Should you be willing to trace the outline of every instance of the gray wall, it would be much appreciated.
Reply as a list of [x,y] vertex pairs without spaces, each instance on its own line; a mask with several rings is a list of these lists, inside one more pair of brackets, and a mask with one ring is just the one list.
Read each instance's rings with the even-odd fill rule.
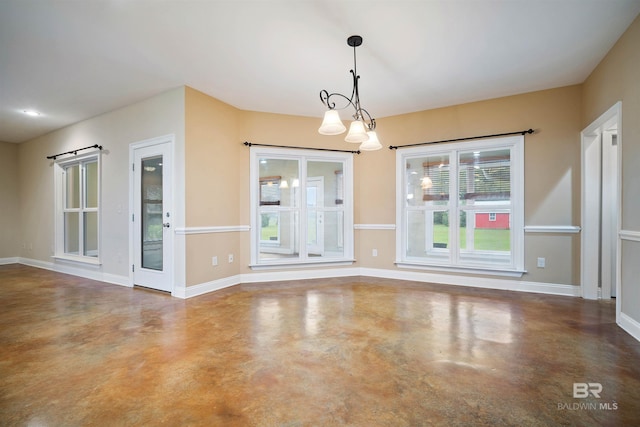
[[5,258],[17,257],[19,253],[20,242],[19,237],[19,226],[20,222],[19,209],[19,195],[20,191],[18,183],[18,145],[4,142],[0,142],[0,259]]

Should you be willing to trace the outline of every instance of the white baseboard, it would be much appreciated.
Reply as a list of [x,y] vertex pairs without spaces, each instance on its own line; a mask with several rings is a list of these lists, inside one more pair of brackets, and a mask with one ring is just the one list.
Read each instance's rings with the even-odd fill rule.
[[[581,295],[580,286],[572,285],[521,281],[505,278],[490,278],[438,273],[351,267],[352,268],[333,268],[310,270],[266,271],[236,275],[191,286],[175,288],[172,295],[178,298],[186,299],[222,289],[242,283],[250,283],[314,279],[322,279],[338,277],[350,277],[363,276],[459,286],[466,286],[479,288],[548,294],[579,297]],[[19,263],[99,281],[130,287],[129,277],[110,274],[97,270],[91,271],[72,266],[24,258],[17,258]]]
[[618,325],[637,340],[640,341],[640,322],[636,321],[628,315],[622,312],[620,312],[619,318],[617,322]]
[[429,283],[433,283],[458,286],[465,286],[489,289],[517,291],[569,296],[580,296],[580,286],[575,285],[557,284],[537,282],[529,282],[503,278],[492,278],[478,277],[450,274],[442,274],[426,272],[419,272],[362,268],[360,268],[360,275],[365,276],[395,279]]
[[17,257],[10,257],[6,258],[0,258],[0,265],[4,265],[13,264],[19,263],[19,258]]
[[190,298],[236,285],[241,283],[240,279],[240,275],[236,275],[228,277],[184,288],[176,288],[172,294],[173,296],[184,299]]
[[403,280],[419,282],[502,290],[538,293],[576,297],[581,295],[579,286],[575,285],[556,284],[535,282],[527,282],[508,279],[472,277],[466,276],[392,270],[353,267],[355,268],[345,268],[310,270],[298,270],[267,272],[261,272],[238,275],[188,287],[173,293],[176,297],[189,298],[227,287],[243,283],[271,282],[278,281],[315,279],[342,277],[363,276]]
[[319,279],[324,278],[342,277],[359,276],[359,268],[349,268],[347,269],[298,270],[289,271],[269,272],[252,273],[237,275],[183,288],[176,288],[172,295],[176,297],[185,299],[201,295],[239,284],[247,283],[270,282],[292,280]]
[[127,287],[131,287],[128,277],[102,272],[99,266],[90,266],[86,269],[81,268],[65,264],[61,262],[48,262],[26,258],[19,258],[18,261],[21,264],[49,270],[72,275],[89,279]]

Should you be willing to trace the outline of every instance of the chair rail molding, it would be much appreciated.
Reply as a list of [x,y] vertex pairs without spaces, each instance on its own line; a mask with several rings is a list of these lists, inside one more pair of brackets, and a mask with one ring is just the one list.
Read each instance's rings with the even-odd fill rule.
[[580,233],[581,227],[577,226],[567,225],[528,225],[523,228],[526,233],[553,233],[572,234],[576,234]]
[[619,235],[620,239],[624,240],[640,242],[640,232],[638,231],[624,230],[620,230]]
[[179,235],[202,234],[220,233],[233,232],[243,232],[248,231],[252,228],[248,225],[236,225],[234,226],[213,226],[191,227],[176,228],[175,233]]
[[354,229],[359,230],[395,230],[396,228],[396,224],[354,224]]

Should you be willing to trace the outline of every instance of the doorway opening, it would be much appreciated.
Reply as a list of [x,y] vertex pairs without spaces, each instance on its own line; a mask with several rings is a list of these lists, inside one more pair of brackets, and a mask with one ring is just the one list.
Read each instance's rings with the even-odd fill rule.
[[[581,189],[582,201],[581,278],[582,296],[586,299],[609,299],[619,294],[620,241],[618,237],[620,226],[620,181],[621,177],[620,158],[621,103],[618,102],[581,132],[582,154],[582,168]],[[615,305],[619,306],[619,299]]]

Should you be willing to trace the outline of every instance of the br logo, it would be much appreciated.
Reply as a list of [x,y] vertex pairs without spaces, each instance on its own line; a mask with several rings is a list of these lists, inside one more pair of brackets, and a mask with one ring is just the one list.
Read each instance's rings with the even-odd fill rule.
[[573,383],[573,398],[587,398],[590,394],[596,398],[600,398],[600,394],[603,388],[600,383]]

